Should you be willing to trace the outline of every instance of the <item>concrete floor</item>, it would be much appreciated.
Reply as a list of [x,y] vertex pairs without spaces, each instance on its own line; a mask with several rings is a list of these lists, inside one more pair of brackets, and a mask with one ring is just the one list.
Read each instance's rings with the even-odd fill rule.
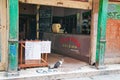
[[[56,54],[51,53],[51,54],[48,55],[48,64],[52,67],[56,61],[57,61],[62,57],[64,58],[64,62],[62,66],[61,67],[57,69],[49,70],[48,67],[42,67],[34,68],[22,69],[19,71],[19,76],[13,76],[7,77],[5,76],[6,72],[0,72],[0,80],[64,80],[68,79],[68,80],[73,78],[73,79],[74,80],[74,78],[91,76],[97,75],[112,74],[116,73],[120,73],[120,64],[105,65],[106,68],[101,70],[100,70],[97,69],[93,66],[88,65],[88,63],[83,62],[79,60],[78,60],[68,57]],[[86,78],[85,80],[87,80]]]
[[[78,79],[83,80],[92,80],[90,79],[82,79],[79,78],[87,77],[89,78],[90,77],[103,75],[116,74],[120,73],[120,64],[113,64],[111,65],[105,65],[106,67],[105,69],[101,69],[99,70],[94,67],[90,66],[85,66],[81,67],[81,69],[67,72],[59,71],[50,72],[48,69],[49,68],[33,68],[24,70],[24,69],[19,71],[19,76],[14,76],[14,75],[6,77],[8,76],[5,76],[6,72],[0,72],[0,80],[65,80],[69,79],[72,80],[76,79],[74,80],[80,80]],[[37,70],[42,70],[47,72],[45,72],[39,73],[35,71]],[[93,80],[107,80],[109,79],[91,79]],[[112,79],[115,80],[120,80],[118,79]]]
[[50,67],[53,67],[56,62],[62,58],[64,59],[64,61],[61,67],[59,68],[57,68],[66,72],[67,71],[72,71],[78,69],[79,69],[84,66],[87,66],[89,64],[87,63],[82,61],[69,57],[57,54],[51,53],[53,54],[49,54],[48,57],[48,63]]

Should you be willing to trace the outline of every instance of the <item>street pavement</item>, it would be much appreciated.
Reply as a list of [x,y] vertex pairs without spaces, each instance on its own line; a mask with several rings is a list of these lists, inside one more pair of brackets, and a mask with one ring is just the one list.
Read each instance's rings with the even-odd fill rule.
[[19,76],[15,76],[13,75],[9,76],[5,76],[6,72],[0,72],[0,80],[120,80],[120,64],[110,64],[112,65],[108,64],[110,65],[105,65],[106,68],[104,69],[96,69],[95,66],[89,66],[87,65],[82,67],[78,69],[74,69],[73,71],[69,71],[63,72],[65,71],[61,69],[59,70],[55,70],[53,69],[52,71],[47,68],[48,67],[44,68],[34,68],[23,70],[25,69],[20,70],[19,72]]
[[120,80],[120,74],[113,74],[111,75],[101,75],[97,76],[85,77],[78,78],[74,78],[68,79],[70,78],[66,79],[61,79],[64,80]]

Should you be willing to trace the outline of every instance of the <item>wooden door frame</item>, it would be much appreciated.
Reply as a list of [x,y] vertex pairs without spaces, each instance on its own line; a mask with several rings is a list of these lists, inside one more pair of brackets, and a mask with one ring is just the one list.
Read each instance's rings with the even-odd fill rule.
[[[1,31],[1,39],[2,43],[0,44],[1,46],[1,57],[2,55],[0,65],[0,70],[6,70],[7,66],[7,61],[8,63],[7,58],[7,7],[6,9],[7,4],[7,0],[0,0],[1,2],[1,6],[2,10],[1,14],[2,12],[1,17],[1,23],[0,27]],[[3,34],[5,35],[2,35]]]
[[[71,0],[19,0],[20,1],[18,2],[31,4],[42,5],[52,6],[61,7],[74,8],[79,9],[87,9],[85,10],[89,9],[92,9],[92,0],[88,0],[88,2],[77,1]],[[74,4],[73,5],[73,3],[74,3]]]

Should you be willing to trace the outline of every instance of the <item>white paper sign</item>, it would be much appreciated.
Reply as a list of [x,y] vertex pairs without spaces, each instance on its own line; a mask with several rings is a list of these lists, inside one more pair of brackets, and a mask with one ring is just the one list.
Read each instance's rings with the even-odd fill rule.
[[41,53],[51,53],[51,41],[42,41],[41,44]]
[[33,60],[37,59],[41,59],[41,43],[39,42],[26,42],[25,45],[25,60],[28,60],[35,59]]

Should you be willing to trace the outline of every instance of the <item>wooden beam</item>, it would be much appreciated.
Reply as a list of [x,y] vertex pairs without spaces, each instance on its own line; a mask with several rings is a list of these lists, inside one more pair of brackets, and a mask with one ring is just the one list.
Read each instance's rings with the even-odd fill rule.
[[[0,0],[0,19],[1,17],[0,22],[0,54],[1,58],[0,63],[0,70],[6,70],[7,66],[7,49],[8,51],[7,47],[8,49],[7,44],[7,24],[6,26],[7,22],[7,14],[6,10],[7,12],[6,8],[7,10],[6,6],[7,0]],[[3,36],[3,34],[4,34],[4,35]]]
[[89,4],[91,7],[92,9],[93,7],[93,0],[88,0]]
[[88,1],[90,4],[91,6],[94,0],[88,0]]
[[88,9],[88,10],[92,9],[92,4],[91,6],[90,2],[84,2],[78,1],[64,0],[19,0],[20,2],[32,4],[43,5],[51,6],[62,7],[72,8],[83,9]]
[[93,4],[92,2],[93,6],[92,14],[91,25],[91,32],[90,37],[91,35],[91,41],[90,39],[91,43],[90,46],[91,44],[90,51],[90,63],[91,65],[95,63],[96,61],[96,47],[97,37],[96,39],[97,35],[97,31],[98,17],[99,4],[99,0],[93,0]]

